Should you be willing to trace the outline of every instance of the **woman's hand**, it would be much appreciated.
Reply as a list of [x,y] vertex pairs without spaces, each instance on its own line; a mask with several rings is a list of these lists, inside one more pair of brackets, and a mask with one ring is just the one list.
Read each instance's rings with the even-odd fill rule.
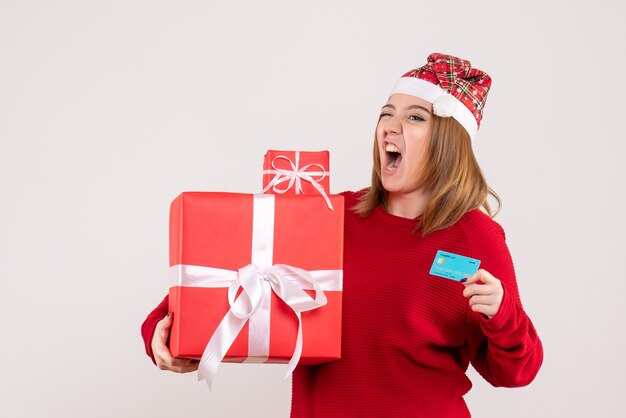
[[161,370],[168,370],[180,373],[185,373],[194,371],[198,369],[198,363],[196,360],[188,359],[181,359],[172,357],[169,349],[167,346],[167,342],[172,324],[172,318],[169,314],[158,322],[152,339],[151,346],[154,358],[157,365]]
[[490,319],[495,316],[499,309],[503,298],[504,291],[501,282],[487,271],[480,268],[476,273],[468,277],[464,283],[465,287],[463,294],[469,300],[470,308],[475,312],[481,313]]

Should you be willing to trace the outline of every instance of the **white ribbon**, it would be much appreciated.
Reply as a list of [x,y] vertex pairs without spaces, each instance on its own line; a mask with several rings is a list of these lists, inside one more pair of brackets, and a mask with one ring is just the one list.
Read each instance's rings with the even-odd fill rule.
[[[188,265],[175,265],[170,268],[170,286],[202,287],[213,288],[228,287],[228,298],[230,309],[218,326],[205,349],[200,362],[198,374],[199,381],[205,379],[210,389],[216,371],[228,350],[245,324],[263,305],[263,284],[268,283],[275,294],[293,310],[298,320],[298,330],[295,348],[287,367],[286,376],[293,372],[301,356],[303,343],[301,313],[323,306],[327,303],[323,290],[342,291],[342,270],[322,270],[308,271],[287,265],[276,264],[265,271],[258,271],[250,264],[236,271],[208,267]],[[305,289],[315,291],[314,297],[309,296]],[[239,287],[244,288],[240,295],[236,297]],[[269,349],[269,333],[265,338]]]
[[[295,163],[285,156],[281,155],[274,158],[271,163],[272,169],[263,170],[263,174],[275,175],[272,179],[262,191],[264,193],[271,189],[278,194],[284,194],[295,186],[295,194],[303,194],[301,180],[309,182],[324,198],[330,210],[334,210],[330,200],[323,187],[318,183],[326,177],[330,175],[321,164],[309,164],[299,168],[300,151],[295,151]],[[288,161],[291,166],[291,170],[276,168],[275,161],[279,159],[283,159]],[[282,188],[276,187],[282,184],[288,182],[287,186]],[[322,171],[307,171],[312,168],[318,168]],[[315,180],[314,176],[321,176]]]

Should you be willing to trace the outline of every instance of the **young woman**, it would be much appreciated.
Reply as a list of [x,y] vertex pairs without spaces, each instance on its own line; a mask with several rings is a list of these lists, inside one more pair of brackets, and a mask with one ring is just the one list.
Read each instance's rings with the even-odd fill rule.
[[[491,79],[487,74],[471,67],[469,62],[449,55],[431,54],[424,66],[406,73],[397,83],[381,112],[374,141],[374,161],[371,188],[358,192],[346,192],[342,354],[341,360],[314,366],[298,366],[293,376],[291,417],[470,417],[463,397],[472,387],[466,373],[469,362],[493,386],[513,387],[526,385],[532,381],[540,368],[543,356],[541,343],[520,302],[513,265],[502,228],[493,220],[487,197],[490,192],[472,152],[472,141],[478,129]],[[166,344],[170,326],[166,298],[145,321],[142,330],[147,352],[160,368],[181,372],[194,371],[198,366],[193,360],[172,359]],[[480,260],[481,269],[461,282],[429,274],[439,250]]]

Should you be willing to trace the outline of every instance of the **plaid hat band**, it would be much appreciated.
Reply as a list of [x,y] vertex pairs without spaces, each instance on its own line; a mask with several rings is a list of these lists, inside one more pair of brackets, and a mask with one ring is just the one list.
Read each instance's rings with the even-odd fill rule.
[[476,136],[482,117],[482,112],[491,83],[491,79],[487,74],[480,70],[472,68],[469,61],[448,55],[434,53],[429,56],[426,65],[408,72],[395,84],[391,94],[402,93],[418,97],[433,104],[433,114],[442,117],[453,117],[462,125],[472,139]]

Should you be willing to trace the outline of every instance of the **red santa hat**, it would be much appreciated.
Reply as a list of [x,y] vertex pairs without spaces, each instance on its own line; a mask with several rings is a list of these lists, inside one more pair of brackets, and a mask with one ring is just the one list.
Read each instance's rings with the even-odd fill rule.
[[453,56],[437,53],[433,53],[428,56],[427,62],[424,66],[410,71],[403,75],[393,88],[391,94],[402,93],[416,96],[433,104],[433,114],[442,117],[452,117],[462,125],[473,139],[477,133],[482,117],[483,108],[486,101],[486,97],[491,85],[491,77],[484,72],[471,67],[471,62]]

